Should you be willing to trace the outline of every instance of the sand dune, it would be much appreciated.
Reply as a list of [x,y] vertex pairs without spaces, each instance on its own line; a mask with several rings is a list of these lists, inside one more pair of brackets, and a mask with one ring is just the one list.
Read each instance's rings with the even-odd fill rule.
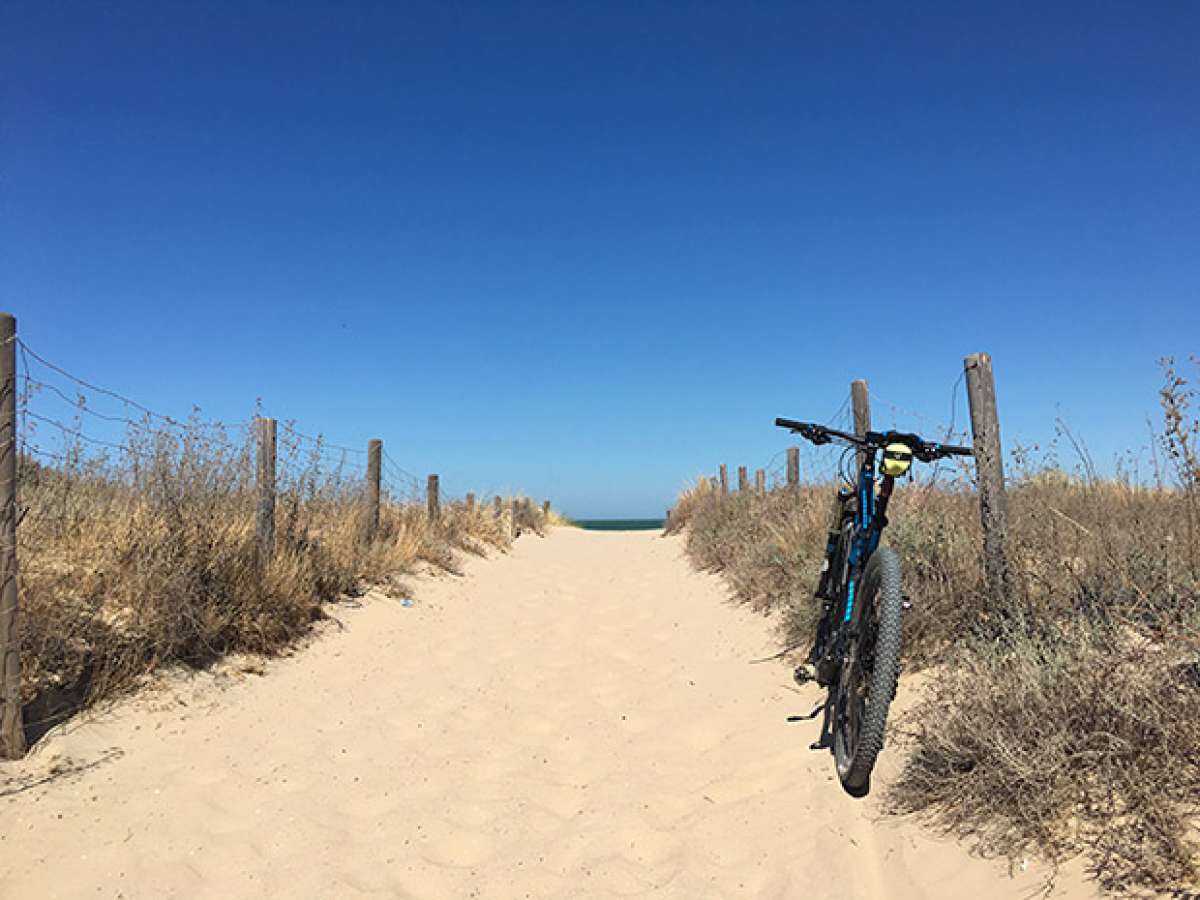
[[[295,656],[265,664],[261,675],[227,666],[224,674],[183,679],[49,736],[26,761],[0,768],[0,895],[8,897],[327,897],[510,898],[537,897],[1004,898],[1030,896],[1047,873],[1034,864],[1011,875],[1007,863],[982,860],[903,821],[880,820],[877,800],[855,801],[840,792],[827,754],[808,751],[817,724],[789,724],[785,717],[812,709],[817,691],[796,692],[783,664],[747,664],[775,649],[768,622],[725,603],[719,580],[689,571],[679,542],[649,533],[598,533],[561,529],[544,540],[523,539],[510,556],[469,562],[466,577],[423,581],[412,608],[382,596],[333,610],[345,628],[329,627]],[[1063,876],[1053,896],[1092,896],[1077,876]]]

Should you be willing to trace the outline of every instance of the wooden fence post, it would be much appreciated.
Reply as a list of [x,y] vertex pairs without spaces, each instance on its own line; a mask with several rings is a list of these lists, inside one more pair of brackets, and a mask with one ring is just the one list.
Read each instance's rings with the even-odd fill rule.
[[1007,602],[1010,596],[1010,572],[1007,554],[1007,506],[992,361],[988,353],[978,353],[967,356],[964,361],[976,464],[986,577],[992,597]]
[[757,469],[755,473],[755,489],[757,493],[761,495],[765,493],[765,473],[763,469]]
[[429,523],[438,523],[440,516],[439,476],[435,474],[430,474],[427,480],[427,511]]
[[277,443],[277,423],[275,419],[260,417],[257,421],[257,504],[256,531],[259,563],[265,565],[273,554],[275,530]]
[[494,498],[494,515],[497,522],[501,520],[503,516],[502,503],[502,498],[497,494]]
[[542,508],[542,514],[544,518],[548,518],[550,513],[551,505],[550,500],[544,500]]
[[473,515],[476,503],[476,495],[472,492],[468,492],[466,495],[466,510],[469,515]]
[[799,447],[790,447],[787,451],[787,484],[789,488],[796,488],[799,484]]
[[748,490],[748,474],[746,466],[738,466],[738,489],[742,494]]
[[722,496],[727,495],[729,491],[728,482],[727,464],[720,464],[719,475],[720,489]]
[[[854,433],[860,436],[871,430],[871,420],[868,385],[866,380],[861,379],[851,382],[851,395],[854,424]],[[857,453],[857,466],[862,467],[866,453],[860,449]]]
[[367,468],[367,505],[366,514],[365,537],[368,542],[373,541],[377,535],[380,519],[382,443],[380,439],[371,439],[368,443]]
[[16,396],[18,387],[16,377],[16,318],[9,314],[0,314],[0,758],[15,759],[22,757],[26,750],[20,687],[20,662],[17,551],[16,539],[17,517],[17,439]]
[[511,520],[510,524],[511,530],[511,534],[514,539],[519,536],[520,531],[518,523],[519,502],[518,498],[513,497],[511,501]]

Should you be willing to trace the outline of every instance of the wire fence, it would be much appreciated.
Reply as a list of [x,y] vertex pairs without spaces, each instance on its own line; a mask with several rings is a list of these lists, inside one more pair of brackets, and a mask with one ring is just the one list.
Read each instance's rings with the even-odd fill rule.
[[[72,475],[87,475],[134,482],[155,464],[174,463],[198,455],[207,460],[239,467],[247,489],[254,476],[255,420],[269,417],[261,406],[247,420],[227,421],[206,418],[197,404],[186,418],[164,414],[118,391],[79,376],[17,339],[17,444],[19,457],[31,466]],[[277,489],[311,496],[320,492],[352,489],[367,476],[367,449],[340,443],[301,427],[294,418],[279,421],[276,469]],[[426,503],[427,484],[384,452],[380,474],[381,490],[385,501],[400,504]],[[440,504],[460,503],[462,498],[448,492],[441,481]]]
[[[231,421],[208,418],[197,404],[185,418],[166,414],[119,391],[73,373],[17,338],[13,338],[18,493],[16,545],[25,562],[19,570],[22,581],[46,565],[67,567],[69,559],[46,563],[46,553],[35,552],[50,539],[56,546],[70,546],[70,535],[87,532],[89,517],[126,515],[133,497],[177,504],[203,496],[224,514],[250,516],[255,504],[263,504],[262,448],[256,423],[274,422],[260,404],[250,419]],[[378,523],[380,507],[419,507],[440,518],[445,510],[466,505],[466,498],[449,492],[440,477],[419,478],[382,447],[373,468],[368,449],[338,443],[288,418],[274,425],[268,507],[284,504],[268,523],[260,518],[258,537],[265,548],[272,545],[276,518],[283,515],[293,529],[304,511],[309,528],[320,528],[321,511],[346,501],[368,506],[367,519]],[[516,507],[507,501],[497,506],[514,535],[520,532]],[[521,507],[522,522],[530,518],[531,503]]]
[[[964,374],[960,374],[956,380],[947,384],[945,392],[945,416],[915,410],[912,404],[897,404],[868,389],[870,427],[877,431],[891,430],[919,434],[925,439],[947,444],[970,445],[970,430],[964,385]],[[755,483],[754,473],[762,470],[766,490],[773,490],[788,486],[788,453],[798,454],[798,480],[800,484],[852,483],[856,475],[855,450],[838,444],[815,445],[803,440],[794,440],[756,467],[749,469],[751,485]],[[973,483],[974,475],[972,466],[961,457],[948,461],[939,461],[931,466],[913,466],[908,476],[912,483],[929,489],[939,484]],[[839,408],[819,422],[831,428],[851,433],[855,430],[851,392],[847,393]]]
[[[904,432],[916,432],[926,439],[945,444],[971,446],[972,440],[965,386],[965,369],[948,389],[948,417],[943,417],[917,411],[905,405],[896,404],[870,391],[871,413],[875,431],[887,428]],[[953,457],[948,460],[939,460],[931,466],[913,467],[909,477],[915,482],[928,488],[947,483],[975,485],[974,467],[963,457]]]
[[0,758],[17,758],[27,747],[25,730],[61,718],[59,710],[42,715],[67,690],[70,709],[127,686],[158,665],[213,659],[236,648],[265,653],[292,641],[318,617],[320,608],[370,584],[389,584],[421,563],[439,571],[456,572],[456,553],[504,549],[524,533],[544,534],[548,510],[519,495],[471,509],[435,475],[420,479],[373,439],[364,448],[337,442],[293,419],[277,420],[259,404],[245,421],[216,420],[194,405],[185,417],[170,415],[48,358],[16,336],[14,317],[0,313]]
[[[798,477],[802,484],[818,484],[836,481],[844,465],[843,449],[832,445],[816,446],[801,440],[793,440],[759,465],[749,469],[750,484],[755,484],[757,471],[763,471],[765,489],[772,490],[788,486],[788,452],[798,453]],[[849,394],[842,404],[820,423],[841,430],[853,430]]]

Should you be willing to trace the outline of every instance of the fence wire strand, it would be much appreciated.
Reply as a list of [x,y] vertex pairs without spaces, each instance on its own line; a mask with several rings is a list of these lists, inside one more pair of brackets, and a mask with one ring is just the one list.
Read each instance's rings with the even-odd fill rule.
[[[965,380],[965,371],[960,373],[950,389],[950,416],[948,422],[944,420],[895,403],[869,390],[872,407],[872,416],[874,421],[876,408],[880,406],[886,408],[893,428],[899,431],[914,431],[913,427],[907,423],[914,422],[920,427],[915,429],[927,439],[949,444],[970,445],[972,440],[968,429],[958,425],[959,407],[959,392]],[[910,471],[910,479],[928,489],[935,487],[947,471],[954,471],[962,482],[974,481],[971,467],[965,458],[955,457],[949,462],[940,459],[934,463],[931,469]]]
[[[787,485],[787,469],[786,454],[790,448],[798,451],[801,483],[809,484],[852,481],[854,477],[853,455],[837,444],[816,446],[806,441],[797,441],[773,454],[759,469],[764,470],[767,487],[771,489]],[[959,393],[966,375],[961,372],[950,389],[950,417],[947,421],[892,402],[869,390],[873,427],[878,431],[884,421],[897,431],[920,431],[926,438],[944,443],[970,444],[969,433],[959,425]],[[928,472],[913,472],[910,478],[931,488],[946,471],[948,466],[956,468],[961,477],[970,477],[968,464],[959,457],[949,464],[939,460]],[[841,404],[822,423],[840,431],[854,431],[851,393],[847,392]]]
[[[109,454],[117,454],[133,466],[164,461],[179,464],[183,454],[196,447],[227,460],[240,460],[250,471],[257,439],[252,420],[231,422],[200,419],[198,406],[193,406],[193,415],[186,419],[163,414],[121,392],[80,377],[40,353],[16,337],[17,375],[18,454],[42,466],[70,470],[88,466],[90,471],[113,471]],[[276,457],[276,480],[281,492],[296,490],[313,497],[320,491],[365,483],[367,450],[331,441],[323,435],[300,430],[294,420],[279,421]],[[425,484],[384,452],[380,486],[395,503],[416,503],[425,501]],[[122,413],[106,409],[97,397],[121,405]],[[447,503],[457,499],[443,489],[442,496]],[[243,437],[232,441],[226,432],[239,432]]]
[[[186,421],[159,413],[128,397],[110,389],[93,384],[74,375],[38,354],[22,340],[18,338],[17,345],[24,363],[26,380],[31,379],[29,363],[30,357],[46,368],[91,392],[112,398],[152,418],[157,419],[171,427],[183,428],[196,427]],[[248,422],[224,422],[212,421],[203,424],[209,427],[234,428],[247,428]],[[133,421],[126,418],[127,423]]]

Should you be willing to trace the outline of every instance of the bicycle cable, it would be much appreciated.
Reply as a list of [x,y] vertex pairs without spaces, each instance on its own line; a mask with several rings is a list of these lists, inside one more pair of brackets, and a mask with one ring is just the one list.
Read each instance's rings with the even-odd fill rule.
[[856,477],[849,463],[851,458],[857,459],[857,450],[853,447],[845,447],[842,452],[838,464],[838,474],[848,487],[855,487]]

